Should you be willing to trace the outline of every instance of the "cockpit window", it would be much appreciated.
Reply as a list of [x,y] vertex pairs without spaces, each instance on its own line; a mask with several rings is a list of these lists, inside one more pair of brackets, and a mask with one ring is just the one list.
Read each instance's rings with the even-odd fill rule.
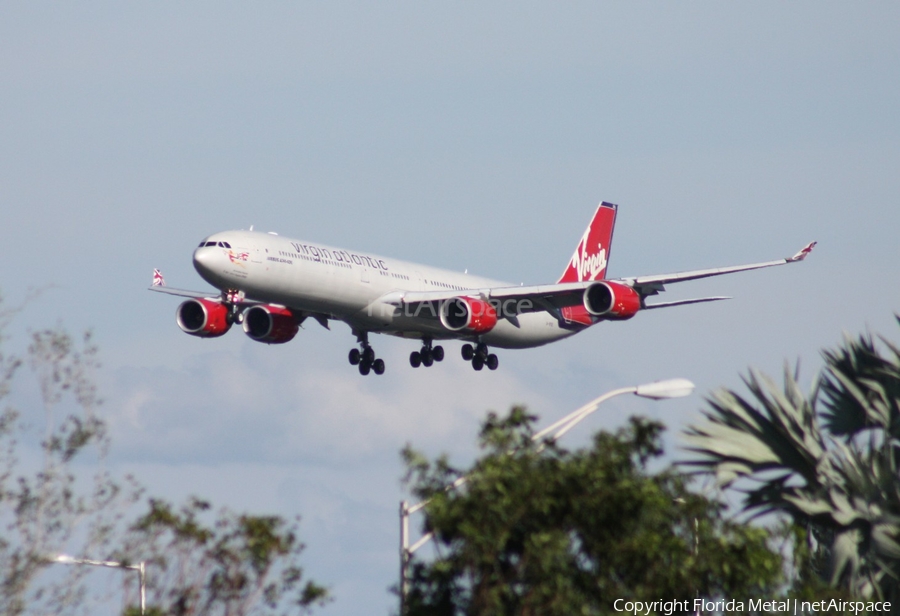
[[205,241],[201,241],[198,247],[204,247],[205,245]]
[[205,242],[207,247],[212,246],[216,246],[216,242],[214,241]]

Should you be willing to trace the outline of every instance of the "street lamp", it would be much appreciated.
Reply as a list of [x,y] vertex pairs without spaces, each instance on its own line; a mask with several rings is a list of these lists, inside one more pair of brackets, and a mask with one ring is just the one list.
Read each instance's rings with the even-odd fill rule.
[[598,397],[532,436],[535,441],[541,439],[554,430],[558,430],[547,441],[553,442],[557,440],[577,424],[595,411],[599,405],[615,396],[632,393],[640,397],[656,400],[690,396],[695,386],[691,381],[681,378],[676,378],[644,384],[639,386],[622,388],[608,392]]
[[139,575],[141,611],[142,616],[145,614],[146,593],[145,574],[145,562],[143,561],[132,565],[111,561],[99,561],[87,559],[79,559],[65,554],[61,554],[51,559],[51,562],[56,563],[74,565],[85,565],[138,571]]
[[[657,400],[689,396],[696,386],[688,379],[677,378],[617,389],[606,393],[596,398],[533,435],[532,442],[543,439],[547,442],[554,442],[595,411],[603,402],[620,395],[631,394],[650,399]],[[428,532],[413,544],[409,546],[409,517],[429,504],[430,499],[410,506],[406,499],[400,502],[400,615],[403,616],[405,599],[407,591],[407,574],[409,562],[413,553],[426,544],[432,539],[434,533]],[[446,487],[447,491],[457,488],[468,481],[468,476],[461,476]],[[549,433],[554,433],[549,438],[545,438]]]

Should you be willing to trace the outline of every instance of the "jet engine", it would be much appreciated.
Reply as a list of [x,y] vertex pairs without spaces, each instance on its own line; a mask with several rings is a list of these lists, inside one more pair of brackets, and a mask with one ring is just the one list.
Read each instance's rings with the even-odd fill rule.
[[285,343],[293,339],[299,330],[299,321],[289,308],[271,305],[258,305],[248,308],[243,315],[243,330],[253,340],[270,344],[278,344]]
[[450,331],[463,331],[479,334],[486,333],[496,326],[498,319],[495,308],[489,303],[476,298],[466,297],[456,297],[446,301],[441,305],[440,316],[441,323]]
[[186,333],[200,337],[217,337],[226,333],[231,326],[230,312],[228,306],[220,302],[206,299],[189,299],[181,304],[176,310],[176,321],[179,327]]
[[585,289],[583,297],[583,303],[586,310],[594,316],[600,316],[612,319],[628,319],[634,316],[641,308],[641,297],[632,287],[613,282],[602,281],[592,284]]

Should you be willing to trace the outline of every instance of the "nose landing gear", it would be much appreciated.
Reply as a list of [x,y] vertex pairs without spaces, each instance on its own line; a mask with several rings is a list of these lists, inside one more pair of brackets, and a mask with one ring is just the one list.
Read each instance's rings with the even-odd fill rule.
[[485,365],[491,370],[496,370],[499,365],[499,360],[496,354],[490,353],[486,344],[479,342],[475,347],[467,343],[462,346],[461,353],[464,360],[470,361],[474,370],[478,371],[482,370]]
[[435,362],[439,362],[443,360],[445,355],[443,347],[439,345],[432,347],[432,341],[427,339],[423,343],[423,348],[419,351],[413,351],[410,355],[410,364],[414,369],[422,365],[429,368]]
[[385,364],[383,360],[376,357],[374,351],[368,342],[367,332],[356,332],[357,339],[361,346],[361,349],[353,348],[349,353],[348,360],[351,365],[357,365],[361,375],[368,375],[371,371],[378,375],[382,375],[385,370]]

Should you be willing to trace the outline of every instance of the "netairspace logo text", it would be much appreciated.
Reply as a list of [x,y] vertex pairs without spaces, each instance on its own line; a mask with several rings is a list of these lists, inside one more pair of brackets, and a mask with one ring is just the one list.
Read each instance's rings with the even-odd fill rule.
[[637,616],[648,616],[655,614],[670,616],[676,613],[693,612],[697,614],[705,613],[718,614],[734,612],[749,612],[753,613],[768,612],[773,613],[777,612],[796,615],[823,612],[837,612],[858,614],[867,613],[890,612],[892,602],[878,602],[844,601],[835,599],[818,601],[801,601],[797,599],[773,600],[751,599],[746,601],[738,600],[705,600],[707,599],[655,601],[648,602],[617,599],[613,606],[615,611],[627,613]]

